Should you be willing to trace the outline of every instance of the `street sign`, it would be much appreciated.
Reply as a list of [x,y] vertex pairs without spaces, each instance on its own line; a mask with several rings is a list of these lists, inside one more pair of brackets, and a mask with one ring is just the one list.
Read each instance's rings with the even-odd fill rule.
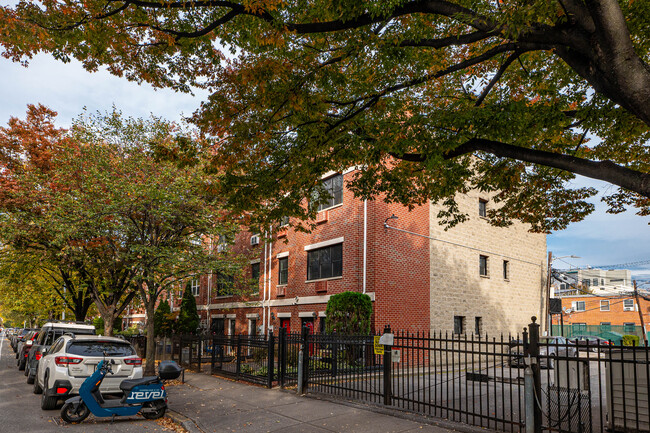
[[380,336],[374,336],[374,354],[377,355],[384,355],[384,345],[380,343]]

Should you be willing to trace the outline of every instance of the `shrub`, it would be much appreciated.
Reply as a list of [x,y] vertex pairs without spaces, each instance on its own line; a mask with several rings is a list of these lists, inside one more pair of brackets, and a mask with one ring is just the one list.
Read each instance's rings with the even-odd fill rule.
[[370,331],[370,321],[372,313],[372,302],[369,296],[361,293],[348,291],[338,294],[332,295],[327,303],[326,314],[327,318],[326,327],[326,332],[330,333],[335,331],[340,334],[351,335],[368,334]]
[[197,310],[196,301],[191,292],[191,287],[190,282],[188,282],[185,289],[182,300],[179,314],[176,325],[176,331],[182,334],[196,333],[198,326],[199,328],[200,319]]
[[633,335],[623,335],[622,340],[622,345],[625,346],[638,346],[639,344],[639,340],[640,340],[639,336]]

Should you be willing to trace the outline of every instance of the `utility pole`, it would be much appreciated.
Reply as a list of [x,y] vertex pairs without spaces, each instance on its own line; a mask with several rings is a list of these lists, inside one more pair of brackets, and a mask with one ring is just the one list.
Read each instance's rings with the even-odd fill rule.
[[635,279],[633,283],[634,287],[634,292],[636,300],[636,303],[640,319],[640,322],[642,327],[644,343],[647,348],[648,346],[648,342],[646,330],[643,317],[642,309],[639,301],[639,297],[637,287],[637,283]]
[[552,273],[551,272],[551,268],[553,260],[553,256],[552,252],[549,252],[548,255],[547,273],[546,290],[546,316],[545,325],[546,335],[550,335],[550,329],[549,324],[551,320],[550,305],[550,299],[551,277]]

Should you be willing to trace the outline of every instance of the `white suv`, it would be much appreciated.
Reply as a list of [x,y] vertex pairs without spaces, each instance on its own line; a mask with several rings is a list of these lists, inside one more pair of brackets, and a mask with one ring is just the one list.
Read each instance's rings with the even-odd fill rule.
[[64,399],[74,394],[78,394],[80,387],[84,380],[94,372],[98,363],[103,359],[116,361],[112,367],[114,374],[107,376],[100,387],[100,393],[121,393],[120,384],[123,380],[141,378],[143,374],[141,358],[137,357],[136,352],[129,342],[119,338],[98,336],[65,334],[54,342],[39,361],[36,377],[34,383],[34,394],[42,393],[41,408],[46,410],[55,408],[59,399]]

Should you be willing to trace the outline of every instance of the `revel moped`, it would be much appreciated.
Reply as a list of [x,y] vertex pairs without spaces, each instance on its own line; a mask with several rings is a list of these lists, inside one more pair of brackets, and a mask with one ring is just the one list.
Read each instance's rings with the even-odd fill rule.
[[131,416],[141,412],[146,419],[156,419],[163,416],[167,408],[167,395],[162,380],[175,379],[179,377],[181,369],[174,361],[163,361],[159,367],[159,376],[152,376],[122,381],[119,388],[124,392],[121,399],[104,399],[98,389],[108,372],[112,374],[111,363],[104,360],[97,365],[95,372],[84,381],[80,387],[79,396],[73,397],[67,400],[61,410],[61,416],[64,421],[71,423],[81,422],[91,414],[97,417]]

